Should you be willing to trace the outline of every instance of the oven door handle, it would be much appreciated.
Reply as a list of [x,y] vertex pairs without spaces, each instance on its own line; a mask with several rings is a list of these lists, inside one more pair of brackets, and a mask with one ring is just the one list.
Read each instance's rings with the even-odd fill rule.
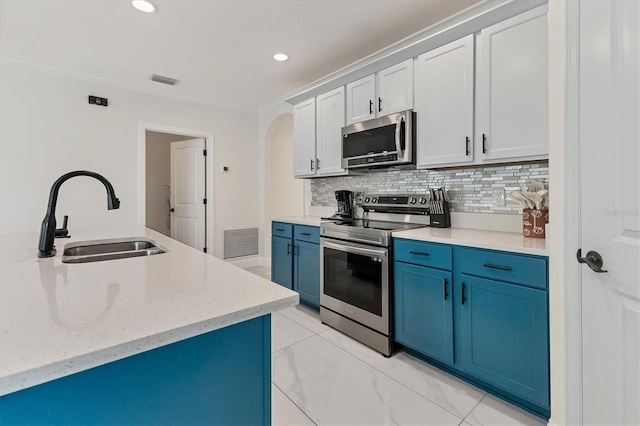
[[396,124],[395,133],[395,139],[396,151],[398,152],[398,156],[402,155],[400,154],[402,150],[401,141],[401,126],[403,125],[404,121],[404,117],[401,116]]
[[347,245],[321,240],[321,246],[330,248],[346,252],[365,255],[376,256],[386,258],[387,256],[387,249],[372,249],[359,247],[355,247]]

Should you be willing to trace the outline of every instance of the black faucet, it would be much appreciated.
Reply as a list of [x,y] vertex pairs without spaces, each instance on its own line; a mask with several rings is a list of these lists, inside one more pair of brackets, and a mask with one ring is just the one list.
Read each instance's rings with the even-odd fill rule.
[[104,184],[107,192],[108,210],[119,209],[120,201],[116,196],[113,187],[109,181],[99,174],[88,171],[73,171],[62,176],[55,181],[52,186],[50,191],[47,212],[45,217],[42,222],[39,243],[39,258],[51,257],[55,256],[56,252],[54,245],[54,237],[68,237],[68,232],[66,228],[67,221],[67,217],[65,216],[64,224],[62,229],[56,230],[55,210],[60,186],[69,179],[78,176],[87,176],[95,178]]

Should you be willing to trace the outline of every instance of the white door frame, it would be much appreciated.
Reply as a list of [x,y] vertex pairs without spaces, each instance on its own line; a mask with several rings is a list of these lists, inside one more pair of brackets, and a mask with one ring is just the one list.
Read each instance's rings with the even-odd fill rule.
[[176,127],[153,123],[140,122],[138,139],[139,143],[139,159],[138,192],[139,196],[138,211],[138,221],[143,227],[145,223],[146,211],[145,195],[146,191],[146,131],[150,131],[183,135],[195,138],[204,138],[207,154],[205,161],[206,165],[206,196],[207,200],[206,211],[206,240],[207,253],[215,256],[214,233],[214,210],[215,206],[214,191],[214,135],[210,132]]
[[563,222],[565,231],[563,260],[565,276],[565,352],[565,412],[566,424],[582,424],[583,403],[582,392],[582,289],[581,267],[576,258],[576,252],[581,246],[581,197],[580,170],[580,121],[579,117],[580,83],[580,20],[579,15],[580,5],[578,0],[567,0],[565,4],[566,21],[565,26],[566,35],[565,82],[565,131],[564,164],[565,168],[564,197],[565,202]]

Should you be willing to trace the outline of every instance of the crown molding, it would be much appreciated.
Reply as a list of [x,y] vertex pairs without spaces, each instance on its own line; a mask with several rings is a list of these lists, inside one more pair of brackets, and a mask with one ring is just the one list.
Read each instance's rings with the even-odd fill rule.
[[189,95],[174,92],[167,88],[153,88],[128,80],[92,71],[67,66],[22,56],[0,51],[0,64],[5,64],[22,68],[65,77],[136,92],[175,100],[234,112],[249,114],[258,114],[258,108],[246,108],[214,101],[210,99]]

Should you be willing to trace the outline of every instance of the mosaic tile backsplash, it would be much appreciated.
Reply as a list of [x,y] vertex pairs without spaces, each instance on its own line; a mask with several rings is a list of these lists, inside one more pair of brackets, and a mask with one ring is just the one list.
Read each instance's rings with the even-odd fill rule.
[[[537,163],[473,168],[438,170],[390,170],[366,173],[359,175],[311,179],[311,206],[336,206],[334,191],[344,189],[364,193],[375,193],[428,194],[429,187],[435,188],[444,187],[448,194],[451,210],[457,212],[515,214],[522,214],[522,207],[508,198],[511,191],[527,188],[532,180],[548,183],[549,174],[548,163]],[[506,206],[495,206],[493,194],[494,189],[504,189],[506,198]]]

